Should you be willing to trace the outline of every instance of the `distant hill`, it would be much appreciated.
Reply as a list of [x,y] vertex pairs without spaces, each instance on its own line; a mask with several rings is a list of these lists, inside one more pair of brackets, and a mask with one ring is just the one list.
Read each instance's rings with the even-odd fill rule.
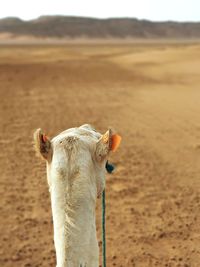
[[100,19],[80,17],[58,16],[42,16],[37,19],[28,21],[24,21],[17,18],[8,18],[0,19],[0,34],[6,34],[13,37],[28,36],[43,38],[67,38],[65,37],[76,38],[82,37],[91,38],[124,38],[128,37],[133,38],[200,38],[200,22],[195,23],[191,22],[177,23],[179,22],[154,22],[146,20],[140,20],[132,18],[122,18]]

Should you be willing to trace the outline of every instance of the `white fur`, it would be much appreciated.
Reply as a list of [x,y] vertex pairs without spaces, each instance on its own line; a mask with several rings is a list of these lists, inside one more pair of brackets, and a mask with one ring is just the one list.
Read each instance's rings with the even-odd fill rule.
[[96,145],[102,135],[96,132],[88,125],[84,125],[78,128],[73,128],[63,132],[54,138],[51,142],[53,153],[52,160],[47,163],[47,174],[51,197],[54,231],[54,239],[56,251],[57,267],[99,267],[99,251],[96,233],[95,212],[96,198],[101,194],[105,184],[105,166],[106,158],[101,161],[96,160]]

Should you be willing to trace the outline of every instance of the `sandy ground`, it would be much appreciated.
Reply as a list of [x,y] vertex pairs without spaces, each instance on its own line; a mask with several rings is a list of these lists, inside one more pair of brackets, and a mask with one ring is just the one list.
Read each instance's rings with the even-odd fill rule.
[[[92,124],[100,131],[105,132],[108,126],[114,127],[123,137],[121,148],[110,157],[117,167],[115,173],[107,176],[107,256],[108,266],[139,267],[200,267],[200,261],[200,87],[200,45],[196,44],[139,44],[102,45],[18,46],[0,46],[0,53],[0,171],[1,219],[0,239],[0,267],[55,266],[55,257],[50,202],[45,171],[45,163],[35,156],[32,144],[32,134],[35,128],[41,127],[52,137],[62,130],[88,122]],[[100,239],[100,201],[98,201],[97,216],[98,235]]]

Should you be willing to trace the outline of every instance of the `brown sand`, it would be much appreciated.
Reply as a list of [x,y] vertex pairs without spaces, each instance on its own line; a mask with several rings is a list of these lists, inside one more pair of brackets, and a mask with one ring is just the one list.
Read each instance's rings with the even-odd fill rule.
[[[108,126],[113,126],[123,137],[121,148],[110,158],[117,166],[115,174],[107,176],[107,256],[108,266],[164,267],[200,267],[200,261],[200,86],[200,45],[196,44],[152,44],[105,45],[17,46],[0,46],[0,132],[0,163],[1,227],[0,267],[55,266],[55,259],[50,202],[45,171],[45,163],[36,158],[32,145],[32,134],[34,129],[41,127],[52,137],[62,130],[88,122],[92,124],[99,130],[105,132]],[[98,234],[100,239],[100,201],[98,201],[97,216]]]

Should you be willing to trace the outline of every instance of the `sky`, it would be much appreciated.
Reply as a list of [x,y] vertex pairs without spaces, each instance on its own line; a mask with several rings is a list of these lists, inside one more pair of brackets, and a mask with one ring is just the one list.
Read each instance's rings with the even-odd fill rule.
[[0,18],[9,17],[18,17],[25,20],[28,20],[36,18],[42,15],[64,15],[85,16],[102,18],[115,17],[134,17],[140,19],[146,19],[154,21],[164,21],[168,20],[183,21],[200,21],[200,0],[0,0]]

